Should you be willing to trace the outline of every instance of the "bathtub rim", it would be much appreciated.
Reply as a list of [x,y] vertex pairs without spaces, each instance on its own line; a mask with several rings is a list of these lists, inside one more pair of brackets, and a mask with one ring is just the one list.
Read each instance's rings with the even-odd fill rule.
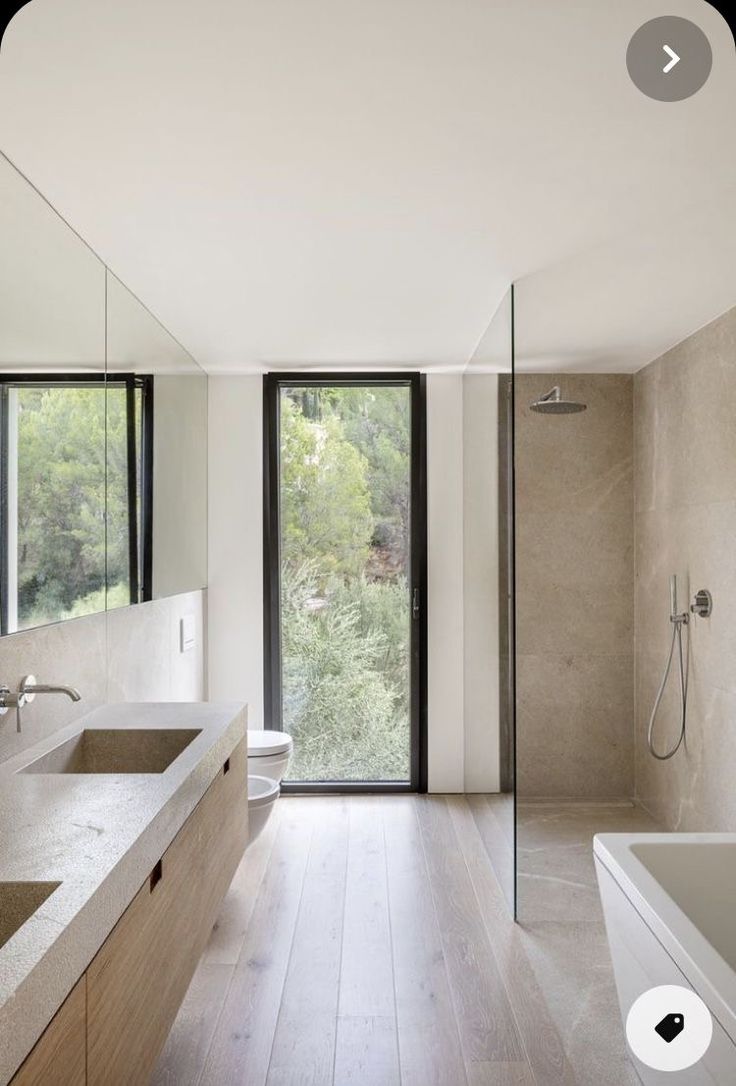
[[604,833],[593,836],[594,857],[610,875],[691,986],[704,1001],[729,1037],[736,1045],[736,972],[701,932],[632,850],[632,846],[664,844],[698,845],[727,843],[736,845],[736,834],[728,833]]

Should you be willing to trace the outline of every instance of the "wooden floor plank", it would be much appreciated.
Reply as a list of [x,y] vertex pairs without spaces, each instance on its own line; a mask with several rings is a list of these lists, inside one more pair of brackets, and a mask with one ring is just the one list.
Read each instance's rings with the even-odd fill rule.
[[417,809],[431,885],[436,908],[466,1069],[475,1064],[522,1062],[525,1057],[503,981],[500,975],[472,882],[460,848],[450,813],[443,797],[427,796],[417,798]]
[[334,1068],[349,829],[348,806],[345,797],[311,798],[315,830],[304,882],[267,1078],[267,1086],[331,1086]]
[[[155,1073],[155,1086],[306,1086],[571,1086],[576,1081],[525,944],[525,932],[514,925],[487,854],[472,806],[464,797],[329,797],[282,797],[278,822],[248,853],[233,890],[223,929],[209,947],[226,961],[202,961]],[[234,965],[234,946],[241,950]]]
[[388,1017],[364,1016],[342,1017],[338,1018],[337,1041],[334,1080],[335,1086],[400,1086],[396,1029],[396,1018],[392,1015]]
[[340,981],[339,1016],[334,1082],[370,1086],[392,1086],[400,1082],[392,952],[381,796],[361,796],[350,798],[350,829]]
[[441,939],[434,908],[416,813],[415,797],[385,797],[382,802],[386,847],[389,901],[396,996],[400,1068],[402,1086],[460,1086],[467,1081],[450,991]]
[[468,1086],[535,1086],[534,1076],[528,1063],[525,1059],[523,1062],[503,1063],[495,1061],[491,1063],[474,1063],[468,1070]]
[[195,1086],[200,1080],[220,1012],[230,984],[234,966],[225,964],[211,964],[202,962],[196,971],[168,1038],[151,1081],[151,1086]]
[[504,798],[502,806],[500,796],[466,795],[465,800],[473,813],[477,827],[484,844],[498,881],[507,901],[509,909],[513,910],[515,887],[515,862],[513,832],[513,798],[510,794]]
[[204,1086],[261,1086],[265,1083],[289,960],[313,831],[313,819],[307,805],[291,799],[281,798],[278,803],[283,805],[276,839],[267,869],[260,888],[246,936],[219,1019],[201,1081]]
[[395,1018],[395,1005],[385,852],[382,818],[382,797],[352,797],[350,807],[350,836],[345,904],[345,915],[340,990],[339,1014],[344,1017]]
[[538,1086],[574,1086],[575,1078],[556,1028],[521,941],[521,934],[512,920],[502,891],[494,875],[472,811],[462,795],[445,798],[456,828],[457,838],[472,881],[500,974],[503,979],[526,1055]]
[[230,888],[224,900],[217,920],[204,953],[203,962],[235,965],[239,958],[246,932],[264,875],[267,868],[279,825],[282,806],[280,802],[275,805],[269,820],[258,838],[248,849],[237,870]]

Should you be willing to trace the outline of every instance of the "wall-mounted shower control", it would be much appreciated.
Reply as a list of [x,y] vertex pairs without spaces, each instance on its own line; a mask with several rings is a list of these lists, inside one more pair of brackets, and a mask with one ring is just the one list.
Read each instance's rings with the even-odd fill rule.
[[[670,614],[669,619],[672,626],[672,638],[665,668],[649,721],[647,737],[649,751],[656,760],[665,761],[673,757],[683,743],[685,736],[687,709],[688,675],[683,647],[683,629],[689,624],[689,615],[687,611],[678,613],[677,586],[677,578],[674,573],[670,578]],[[654,747],[654,726],[670,673],[676,646],[679,668],[681,713],[680,714],[680,730],[678,739],[666,752],[660,753]]]
[[696,594],[690,609],[693,614],[704,618],[711,617],[713,606],[712,594],[707,590],[701,588]]

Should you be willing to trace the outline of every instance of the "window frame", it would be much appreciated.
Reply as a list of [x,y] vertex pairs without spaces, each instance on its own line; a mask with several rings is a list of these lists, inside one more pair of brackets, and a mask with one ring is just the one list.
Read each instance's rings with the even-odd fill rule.
[[[78,388],[96,386],[105,392],[112,387],[124,387],[126,391],[126,427],[130,604],[152,600],[153,482],[153,402],[154,376],[123,373],[111,376],[103,372],[75,373],[50,372],[0,374],[0,637],[23,631],[9,628],[10,575],[8,539],[7,535],[10,517],[10,462],[10,394],[12,389],[27,388],[40,385],[49,388]],[[137,456],[135,421],[135,393],[139,388],[142,395],[141,444],[141,499],[138,503]],[[105,474],[107,477],[107,449],[105,449]]]
[[263,562],[264,584],[264,715],[266,727],[282,731],[280,592],[279,441],[279,395],[282,387],[363,387],[370,385],[409,387],[411,400],[411,468],[410,487],[412,516],[410,546],[410,594],[419,601],[419,618],[411,623],[410,666],[411,696],[410,734],[410,775],[408,781],[290,781],[281,784],[283,793],[399,793],[427,791],[427,477],[426,450],[426,378],[416,370],[394,370],[382,372],[333,373],[329,372],[267,372],[263,378]]

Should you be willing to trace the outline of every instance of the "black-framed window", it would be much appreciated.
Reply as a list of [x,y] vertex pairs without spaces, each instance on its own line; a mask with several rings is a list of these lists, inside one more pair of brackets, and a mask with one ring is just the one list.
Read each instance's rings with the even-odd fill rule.
[[[412,372],[375,374],[272,373],[264,378],[265,727],[294,734],[295,754],[284,788],[288,791],[426,791],[426,457],[424,377]],[[327,758],[328,724],[320,736],[320,710],[326,721],[344,720],[345,733],[335,738],[335,762]]]
[[154,378],[149,375],[108,375],[106,386],[107,402],[106,427],[106,486],[107,490],[106,543],[106,577],[109,607],[152,600],[153,484],[153,412]]
[[[0,633],[4,634],[102,610],[112,601],[113,605],[151,599],[152,398],[153,378],[121,374],[109,379],[102,373],[78,374],[38,374],[0,375]],[[114,532],[125,531],[122,547],[116,543]]]

